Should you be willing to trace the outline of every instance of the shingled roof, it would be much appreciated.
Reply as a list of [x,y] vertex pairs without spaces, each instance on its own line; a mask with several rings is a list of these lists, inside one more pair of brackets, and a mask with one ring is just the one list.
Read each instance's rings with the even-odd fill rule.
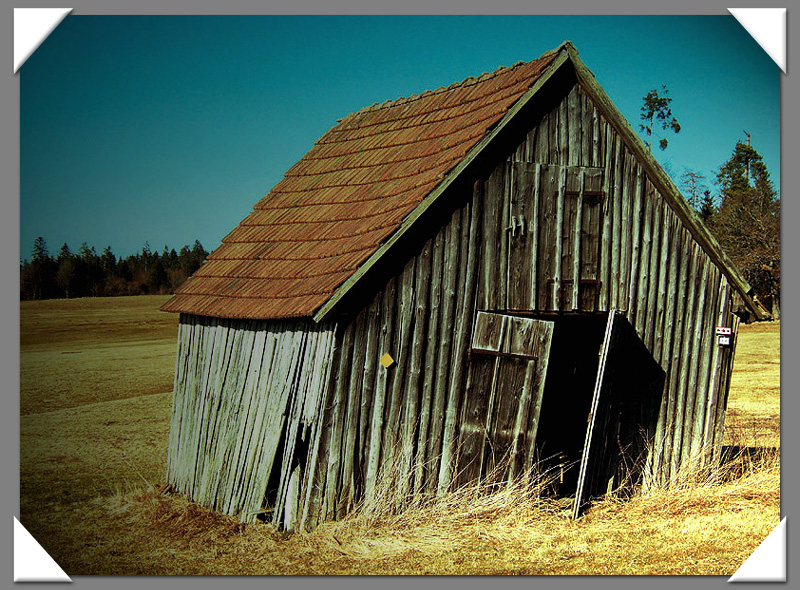
[[253,212],[222,240],[221,244],[161,309],[166,311],[225,318],[266,319],[309,316],[319,320],[326,316],[348,290],[352,288],[468,164],[563,63],[571,62],[580,83],[610,120],[689,231],[724,272],[756,319],[770,317],[750,296],[752,291],[712,236],[581,61],[574,47],[567,42],[531,62],[523,62],[421,94],[375,104],[348,115],[321,137],[272,190],[255,205]]
[[208,256],[208,261],[178,289],[162,310],[218,317],[259,319],[310,316],[338,289],[443,179],[490,130],[551,64],[558,51],[552,51],[532,62],[516,64],[436,90],[367,107],[347,116],[321,137],[304,157],[285,173],[285,178],[255,205],[253,212],[222,240],[222,244]]

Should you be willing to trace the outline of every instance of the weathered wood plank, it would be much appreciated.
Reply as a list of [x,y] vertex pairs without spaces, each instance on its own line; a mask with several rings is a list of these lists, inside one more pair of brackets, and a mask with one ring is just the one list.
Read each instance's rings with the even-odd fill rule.
[[[328,460],[324,498],[324,505],[320,515],[323,519],[336,517],[339,502],[342,465],[342,442],[345,436],[344,427],[348,395],[350,389],[353,346],[355,338],[355,328],[358,323],[358,319],[348,324],[343,333],[338,367],[334,369],[336,373],[331,412],[331,422],[328,427],[330,433],[327,438],[328,454]],[[359,316],[366,314],[366,310],[362,310]]]
[[[240,460],[237,478],[233,494],[235,498],[230,504],[231,513],[239,512],[245,509],[247,499],[252,496],[251,490],[255,469],[256,455],[259,449],[258,443],[261,435],[261,427],[264,417],[264,412],[269,400],[269,391],[267,386],[276,356],[278,337],[275,332],[267,328],[268,324],[264,323],[259,328],[265,335],[254,360],[258,360],[257,373],[253,382],[253,388],[250,394],[253,400],[245,417],[246,423],[244,430],[243,442],[240,452]],[[242,520],[251,520],[255,515],[242,514]]]
[[365,329],[367,333],[364,365],[363,384],[359,387],[360,399],[360,407],[358,433],[358,440],[354,467],[361,475],[356,478],[358,486],[363,490],[363,477],[366,472],[370,419],[377,375],[379,368],[379,359],[383,353],[379,352],[382,327],[382,316],[381,305],[383,294],[382,290],[373,299],[368,308]]
[[507,225],[504,225],[504,211],[507,207],[503,194],[504,189],[505,163],[503,162],[495,168],[485,182],[484,197],[484,215],[482,232],[486,237],[482,252],[482,284],[480,304],[481,309],[496,309],[504,307],[506,302],[505,287],[505,281],[497,279],[507,276],[505,265],[500,263],[505,251],[500,245],[507,242]]
[[602,214],[605,170],[599,168],[585,169],[584,186],[584,194],[582,198],[582,206],[583,212],[581,234],[580,262],[579,309],[586,311],[595,311],[598,307],[601,283],[606,280],[601,274],[601,244],[603,237],[603,229],[601,219]]
[[429,345],[427,335],[427,313],[429,305],[429,294],[431,279],[432,247],[433,242],[430,238],[424,245],[416,261],[416,275],[417,287],[414,294],[413,325],[413,333],[406,389],[406,403],[403,420],[402,464],[407,475],[401,479],[401,496],[408,497],[414,488],[417,469],[415,461],[420,418],[420,401],[422,386],[423,365],[426,349]]
[[[647,324],[648,283],[650,279],[651,271],[650,265],[652,238],[653,208],[654,204],[652,194],[647,191],[647,178],[643,176],[638,182],[641,199],[640,228],[640,236],[638,253],[634,248],[634,266],[638,268],[634,276],[637,283],[635,289],[635,313],[633,326],[650,351],[652,346],[652,325]],[[657,273],[657,269],[652,269],[652,273]]]
[[555,166],[541,166],[539,205],[539,232],[537,282],[538,303],[537,310],[550,310],[553,305],[553,286],[555,262],[555,244],[559,237],[556,228],[556,203],[558,199],[558,188],[559,168]]
[[593,166],[602,166],[603,156],[602,150],[601,123],[598,111],[595,109],[593,104],[588,96],[584,94],[586,108],[589,113],[591,124],[591,156],[588,165]]
[[[727,405],[733,366],[733,361],[738,343],[738,331],[740,322],[739,317],[732,313],[733,305],[729,305],[728,320],[732,329],[732,346],[725,349],[723,359],[723,373],[724,381],[721,382],[721,388],[717,407],[715,433],[715,441],[716,453],[715,458],[719,458],[719,454],[722,445],[725,425],[725,414],[727,409]],[[733,295],[731,286],[727,284],[727,290],[726,297],[730,299]]]
[[625,153],[622,148],[622,142],[616,137],[615,144],[615,162],[613,204],[613,219],[611,256],[612,262],[611,268],[610,297],[609,308],[621,308],[622,304],[621,283],[622,279],[621,264],[622,240],[624,236],[623,231],[623,204],[625,197],[623,190],[626,178],[625,169]]
[[539,164],[531,166],[525,163],[517,163],[510,169],[510,183],[506,190],[510,192],[511,225],[508,234],[509,245],[508,252],[507,300],[509,309],[524,310],[535,309],[536,273],[536,241],[538,236],[537,209]]
[[[686,295],[691,263],[688,233],[681,228],[676,226],[675,237],[677,247],[673,253],[674,263],[677,273],[677,280],[670,280],[668,300],[669,301],[668,314],[672,319],[672,345],[670,351],[669,374],[667,380],[668,388],[666,392],[669,395],[665,433],[665,443],[664,464],[669,466],[668,470],[671,478],[677,475],[679,456],[675,451],[679,444],[679,436],[676,436],[676,421],[680,419],[677,409],[681,388],[680,378],[685,311],[688,301]],[[675,309],[672,314],[670,308]]]
[[626,157],[628,168],[628,178],[626,184],[626,195],[623,213],[623,221],[626,232],[622,242],[622,263],[621,276],[623,292],[622,303],[627,311],[629,321],[634,322],[637,280],[638,276],[641,223],[642,175],[641,168],[631,154]]
[[471,206],[462,208],[462,232],[459,256],[458,307],[454,320],[455,324],[451,369],[451,377],[445,419],[442,447],[442,455],[437,492],[441,497],[451,486],[456,450],[457,430],[458,426],[457,421],[464,396],[464,385],[473,314],[475,277],[477,272],[478,237],[474,235],[479,223],[479,213],[473,200]]
[[394,373],[391,385],[390,402],[387,412],[387,419],[382,442],[384,452],[390,455],[395,463],[390,467],[396,471],[400,480],[408,478],[404,474],[405,468],[401,460],[403,451],[401,439],[401,417],[408,384],[406,379],[408,372],[414,313],[414,296],[416,277],[416,257],[412,257],[406,264],[400,276],[396,309],[397,314],[391,353],[396,363],[388,369]]
[[569,161],[569,131],[568,98],[566,97],[558,104],[558,125],[556,130],[558,137],[558,151],[556,163],[562,166],[566,166]]
[[582,259],[581,255],[584,244],[583,215],[585,199],[584,194],[586,182],[586,172],[585,168],[581,168],[578,173],[578,196],[576,202],[573,231],[572,280],[571,307],[574,311],[580,309],[580,287],[583,276],[581,265]]
[[549,162],[549,151],[550,153],[549,141],[550,113],[546,113],[536,127],[534,151],[534,162],[545,163]]
[[[428,455],[428,443],[430,439],[430,426],[435,388],[436,378],[436,363],[438,347],[429,345],[426,349],[423,376],[423,383],[421,395],[421,405],[419,435],[415,474],[415,495],[419,494],[428,484],[429,480],[428,476],[430,464],[435,460]],[[440,320],[442,313],[442,279],[444,252],[445,232],[442,228],[436,235],[433,247],[430,296],[428,305],[430,310],[428,343],[438,343],[440,339]]]
[[582,139],[581,135],[582,115],[581,111],[580,98],[577,85],[573,85],[566,98],[567,108],[567,126],[568,142],[567,159],[562,159],[561,163],[566,165],[575,166],[579,166],[582,162]]
[[524,470],[527,473],[534,468],[536,445],[536,439],[540,420],[545,381],[550,355],[550,351],[554,325],[550,322],[542,322],[540,326],[536,345],[539,353],[539,357],[536,362],[534,378],[530,385],[531,399],[530,403],[531,407],[529,416],[523,422],[526,426],[525,440],[522,446],[525,453]]
[[[717,406],[720,392],[723,353],[722,348],[714,343],[713,348],[713,354],[711,360],[707,403],[704,413],[703,433],[702,437],[704,449],[704,458],[706,462],[711,461],[715,455],[715,449],[714,432]],[[716,289],[717,313],[715,326],[724,326],[727,319],[728,301],[725,296],[726,281],[724,275],[720,274],[719,281],[717,282]]]
[[487,423],[487,430],[489,437],[483,469],[484,475],[494,483],[506,481],[513,475],[513,466],[510,472],[505,468],[515,462],[513,457],[515,439],[513,435],[518,411],[524,400],[525,379],[529,364],[535,364],[534,360],[505,356],[497,357],[494,398],[491,407],[490,419]]
[[[342,356],[348,360],[348,367],[340,364],[341,378],[347,384],[340,403],[344,404],[344,423],[339,446],[332,448],[331,452],[339,455],[340,459],[339,469],[340,473],[339,486],[341,490],[336,496],[336,512],[338,518],[352,509],[356,501],[356,469],[359,462],[358,456],[359,452],[358,445],[363,445],[363,440],[358,439],[361,422],[365,420],[362,410],[362,396],[367,387],[368,380],[374,374],[376,346],[370,346],[369,340],[377,340],[377,329],[373,322],[375,315],[373,304],[362,309],[353,322],[354,327],[344,338]],[[371,372],[367,376],[367,367]]]
[[461,215],[455,211],[446,229],[446,241],[443,278],[441,330],[449,336],[440,340],[436,371],[435,391],[433,402],[428,455],[431,459],[429,488],[435,491],[438,487],[439,470],[441,465],[443,432],[449,382],[452,375],[452,343],[451,336],[454,323],[459,260],[459,249],[458,238],[461,232]]
[[693,324],[690,336],[692,345],[691,356],[685,357],[688,366],[685,397],[685,406],[683,422],[682,461],[684,465],[697,465],[697,457],[691,454],[692,431],[694,420],[695,402],[698,395],[699,366],[705,362],[703,355],[703,348],[704,336],[703,331],[706,302],[706,286],[708,281],[709,265],[700,251],[695,251],[695,257],[698,261],[698,265],[694,275],[695,286],[693,296],[695,303],[694,315],[692,319]]
[[678,388],[672,462],[673,460],[673,473],[683,467],[685,459],[682,454],[687,393],[690,364],[693,352],[692,330],[694,326],[696,281],[696,276],[698,265],[698,258],[692,244],[687,235],[687,246],[688,253],[683,254],[691,261],[687,278],[688,290],[682,290],[686,298],[686,305],[682,320],[682,348],[679,357],[674,360],[680,365],[680,372],[678,376]]
[[709,401],[712,397],[710,390],[711,377],[710,373],[714,370],[714,366],[717,348],[716,337],[714,330],[719,308],[718,291],[720,280],[720,271],[708,262],[708,276],[704,282],[704,288],[707,299],[700,332],[702,340],[701,350],[698,361],[697,393],[695,399],[694,416],[691,430],[690,455],[702,464],[708,455],[706,447],[707,442],[705,425],[707,420],[707,410]]
[[556,209],[554,250],[553,261],[553,275],[552,296],[550,309],[556,311],[560,309],[562,300],[561,295],[562,254],[564,209],[566,194],[566,167],[562,165],[559,169],[558,189],[556,193]]
[[[380,466],[381,450],[380,446],[385,419],[384,412],[386,396],[389,385],[389,369],[381,366],[377,372],[370,424],[369,443],[365,476],[364,496],[367,503],[374,502]],[[379,344],[379,353],[381,357],[390,348],[394,326],[394,317],[396,297],[397,280],[395,276],[389,279],[384,293],[381,310],[381,334]]]
[[[669,373],[669,362],[671,351],[675,304],[674,298],[667,299],[668,285],[672,286],[676,283],[678,261],[676,256],[671,256],[673,248],[677,248],[678,244],[675,238],[675,227],[671,222],[672,218],[669,214],[667,204],[663,203],[663,215],[661,231],[661,244],[659,265],[660,269],[658,284],[658,299],[655,305],[657,311],[654,344],[651,350],[653,356],[665,371]],[[664,387],[655,436],[654,451],[651,455],[652,465],[652,473],[657,476],[659,482],[663,481],[662,465],[665,451],[666,435],[667,406],[670,386],[668,376]]]
[[652,353],[654,358],[658,359],[661,350],[657,351],[655,342],[658,328],[658,306],[660,293],[658,287],[662,277],[667,269],[659,265],[661,253],[663,220],[664,215],[663,200],[656,192],[652,184],[648,182],[648,189],[647,194],[652,206],[652,218],[650,234],[650,241],[649,272],[647,273],[648,285],[646,301],[647,302],[645,316],[646,337],[645,344]]
[[495,368],[499,357],[488,356],[473,352],[470,358],[465,404],[459,438],[459,445],[458,466],[456,472],[456,487],[477,481],[481,474],[483,462],[483,455],[487,432],[486,423],[490,410],[489,406],[491,398],[491,394],[496,372]]
[[533,190],[531,195],[532,205],[530,221],[526,230],[530,235],[530,253],[531,257],[530,266],[531,277],[530,278],[530,292],[528,302],[528,309],[533,310],[538,309],[537,300],[539,290],[538,285],[540,279],[538,273],[540,240],[539,216],[540,202],[542,197],[541,190],[542,166],[537,163],[534,168],[534,172],[532,180],[532,186]]
[[604,193],[601,203],[602,230],[601,234],[600,261],[599,310],[609,310],[610,284],[612,280],[611,271],[612,247],[612,231],[613,213],[615,197],[613,191],[615,162],[614,157],[614,136],[607,123],[604,123],[605,144],[603,165],[604,165],[603,189]]
[[[736,339],[734,336],[733,346],[720,350],[716,404],[712,409],[714,414],[712,429],[713,459],[717,460],[720,455],[724,430],[724,416],[728,393],[729,378],[732,367],[733,349],[735,351]],[[732,314],[731,289],[724,274],[723,276],[720,295],[723,299],[723,309],[725,310],[719,325],[733,328],[732,332],[736,332],[734,323],[738,318]]]
[[300,522],[300,530],[311,530],[316,527],[321,520],[322,514],[322,500],[327,484],[326,480],[330,449],[330,439],[333,404],[337,383],[340,378],[337,370],[341,365],[342,343],[344,332],[337,327],[331,340],[331,351],[327,381],[324,392],[320,396],[320,401],[315,424],[316,428],[309,467],[310,478],[306,490],[306,498],[303,515]]
[[550,151],[547,162],[554,165],[558,165],[562,163],[561,156],[561,140],[559,131],[563,117],[560,109],[557,107],[550,111],[548,134],[548,145]]

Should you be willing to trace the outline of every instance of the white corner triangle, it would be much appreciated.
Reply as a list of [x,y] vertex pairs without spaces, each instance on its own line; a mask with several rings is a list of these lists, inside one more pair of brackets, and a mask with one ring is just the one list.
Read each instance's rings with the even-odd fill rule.
[[728,582],[755,582],[759,581],[770,582],[786,582],[786,516],[782,520],[729,579]]
[[19,521],[15,516],[14,519],[14,582],[72,582],[71,578],[68,576]]
[[782,70],[786,74],[786,8],[728,8],[728,10],[760,45]]
[[14,8],[14,71],[15,75],[21,66],[73,8]]

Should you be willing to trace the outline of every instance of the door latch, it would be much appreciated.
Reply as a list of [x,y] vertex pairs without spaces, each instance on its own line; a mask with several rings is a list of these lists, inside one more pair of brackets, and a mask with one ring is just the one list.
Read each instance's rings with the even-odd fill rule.
[[524,215],[520,214],[519,217],[512,215],[511,218],[511,224],[506,230],[511,231],[512,237],[516,236],[516,233],[519,228],[520,236],[525,236],[526,226]]

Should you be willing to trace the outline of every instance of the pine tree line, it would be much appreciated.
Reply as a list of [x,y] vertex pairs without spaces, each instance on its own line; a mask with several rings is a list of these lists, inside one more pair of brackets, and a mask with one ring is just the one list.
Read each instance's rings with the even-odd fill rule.
[[716,188],[716,195],[712,194],[704,176],[691,170],[685,170],[680,180],[681,188],[688,202],[698,213],[747,282],[752,286],[757,297],[774,315],[779,316],[780,286],[780,200],[761,155],[750,145],[739,141],[736,145],[730,159],[722,165],[713,181]]
[[119,259],[108,246],[99,254],[84,242],[79,248],[77,253],[73,253],[67,244],[63,244],[56,257],[51,255],[44,239],[39,236],[34,243],[30,260],[20,261],[20,296],[21,300],[82,297],[89,296],[109,296],[171,293],[202,265],[208,254],[199,241],[195,241],[193,246],[184,246],[178,251],[164,246],[162,253],[152,252],[147,242],[139,253]]

